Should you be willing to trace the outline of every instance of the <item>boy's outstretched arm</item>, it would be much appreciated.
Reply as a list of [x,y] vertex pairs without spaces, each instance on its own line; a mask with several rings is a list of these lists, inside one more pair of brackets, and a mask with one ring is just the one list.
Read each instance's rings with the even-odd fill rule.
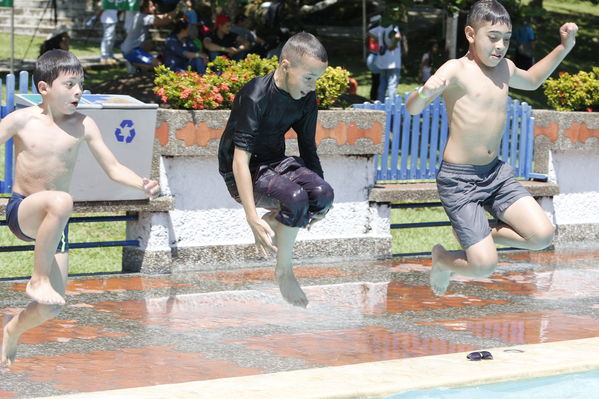
[[257,213],[253,193],[252,177],[249,167],[250,157],[250,153],[238,147],[234,147],[233,170],[236,186],[246,215],[246,219],[251,229],[255,239],[255,242],[260,252],[266,257],[268,250],[276,252],[277,248],[272,244],[272,238],[275,234],[267,222],[260,218]]
[[458,67],[459,61],[455,60],[449,60],[438,69],[436,73],[429,78],[423,86],[414,91],[410,94],[406,103],[406,107],[409,113],[413,115],[421,113],[424,109],[427,106],[448,87],[451,82],[454,70]]
[[103,140],[99,129],[96,124],[91,118],[87,117],[84,121],[86,141],[93,155],[107,175],[114,181],[144,191],[148,197],[152,198],[158,195],[160,190],[158,182],[145,178],[140,177],[134,172],[119,162],[114,155],[106,145]]
[[509,86],[517,89],[528,90],[536,90],[549,76],[572,49],[575,44],[575,37],[579,27],[574,23],[566,23],[560,27],[560,33],[561,43],[546,56],[526,71],[516,67],[512,61],[506,60],[510,69],[510,75]]

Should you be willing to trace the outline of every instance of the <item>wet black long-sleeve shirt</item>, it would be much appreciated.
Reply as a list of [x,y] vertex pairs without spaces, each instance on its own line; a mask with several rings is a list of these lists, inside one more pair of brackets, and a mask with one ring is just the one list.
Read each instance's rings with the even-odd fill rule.
[[219,170],[227,182],[234,182],[232,168],[234,147],[238,147],[251,154],[249,169],[252,173],[262,164],[278,162],[285,158],[285,133],[292,127],[297,134],[300,156],[307,167],[323,178],[323,172],[317,153],[315,139],[317,112],[316,96],[314,90],[296,101],[286,92],[276,87],[274,79],[274,73],[253,79],[244,86],[236,96],[228,121],[220,141],[218,154],[219,162]]

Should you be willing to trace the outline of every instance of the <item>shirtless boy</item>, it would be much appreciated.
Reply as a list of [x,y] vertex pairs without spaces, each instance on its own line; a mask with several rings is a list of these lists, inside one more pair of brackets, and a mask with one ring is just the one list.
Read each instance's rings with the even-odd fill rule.
[[62,50],[52,50],[42,55],[36,62],[34,77],[37,88],[43,99],[41,104],[12,112],[0,122],[0,144],[14,137],[15,153],[15,181],[12,195],[6,208],[6,217],[10,229],[19,238],[26,241],[35,241],[33,273],[25,291],[34,301],[4,325],[0,364],[6,366],[14,362],[18,337],[25,331],[36,326],[57,315],[65,304],[64,296],[68,269],[68,221],[73,208],[73,199],[68,191],[79,147],[85,141],[100,165],[112,180],[142,190],[151,197],[158,193],[159,187],[156,181],[143,178],[118,162],[103,141],[99,129],[92,119],[75,111],[82,94],[83,70],[78,59],[70,53]]
[[[499,146],[505,128],[508,87],[526,90],[536,90],[573,48],[578,27],[573,23],[565,23],[559,30],[561,43],[546,56],[527,70],[518,69],[511,60],[505,58],[511,35],[511,23],[509,15],[503,6],[495,0],[479,0],[470,10],[465,31],[469,46],[467,54],[461,58],[448,61],[420,88],[409,96],[406,107],[411,114],[418,114],[439,95],[443,93],[450,125],[450,133],[437,179],[438,192],[463,251],[446,251],[442,245],[436,245],[432,250],[431,288],[438,295],[444,295],[452,273],[478,278],[486,277],[495,270],[497,262],[496,244],[535,250],[543,249],[553,241],[554,227],[541,208],[524,187],[514,179],[513,168],[497,159]],[[485,209],[501,222],[490,226],[485,214]]]
[[[219,170],[232,197],[243,205],[247,221],[253,233],[257,247],[265,255],[270,251],[276,252],[276,279],[283,297],[291,304],[303,307],[307,306],[308,300],[297,282],[292,269],[292,256],[293,246],[299,229],[322,219],[332,205],[334,195],[331,187],[323,178],[323,171],[316,151],[315,134],[317,115],[315,88],[317,79],[324,73],[328,63],[327,53],[321,43],[311,34],[302,32],[291,37],[283,47],[279,66],[274,73],[253,79],[242,88],[236,96],[230,116],[219,146]],[[300,157],[286,157],[284,135],[292,127],[297,134]],[[257,215],[257,206],[271,210],[262,219]]]

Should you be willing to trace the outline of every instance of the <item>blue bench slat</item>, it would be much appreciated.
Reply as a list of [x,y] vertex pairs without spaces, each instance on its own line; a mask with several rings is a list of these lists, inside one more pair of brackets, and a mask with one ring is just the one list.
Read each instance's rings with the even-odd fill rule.
[[401,132],[402,133],[401,142],[402,152],[400,173],[398,178],[401,180],[406,180],[408,177],[408,158],[410,137],[409,136],[410,128],[411,116],[406,110],[405,106],[401,106],[401,112],[403,117],[402,120],[403,124]]
[[418,157],[418,152],[419,136],[421,132],[420,123],[421,115],[412,115],[411,118],[412,122],[410,138],[410,148],[408,156],[410,163],[409,173],[408,174],[410,179],[416,179],[416,173]]
[[391,114],[392,114],[392,122],[391,120],[392,131],[390,135],[390,144],[391,155],[390,164],[388,164],[389,171],[388,178],[390,180],[398,179],[402,178],[398,174],[399,154],[400,150],[399,150],[401,139],[401,131],[402,123],[401,125],[402,117],[402,108],[397,106],[393,106]]
[[437,153],[439,150],[439,130],[440,98],[436,98],[432,105],[432,117],[431,130],[430,141],[429,154],[428,158],[429,162],[426,178],[432,178],[436,176],[437,168]]
[[426,107],[425,111],[423,113],[422,125],[420,141],[419,166],[416,175],[418,179],[426,178],[427,168],[427,154],[430,143],[429,144],[430,130],[430,107]]

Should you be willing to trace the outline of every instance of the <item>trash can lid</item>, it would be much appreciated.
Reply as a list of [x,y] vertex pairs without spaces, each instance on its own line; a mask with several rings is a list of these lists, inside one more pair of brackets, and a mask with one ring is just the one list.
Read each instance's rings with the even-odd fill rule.
[[153,104],[145,103],[128,95],[108,94],[82,94],[82,102],[84,101],[88,104],[98,104],[102,106],[102,108],[157,108],[159,104]]
[[[158,104],[147,104],[127,95],[105,94],[83,94],[77,108],[80,109],[101,109],[105,108],[120,109],[124,108],[129,109],[151,109],[158,108]],[[38,105],[42,102],[42,98],[40,94],[15,94],[15,102],[17,107],[24,107]]]

